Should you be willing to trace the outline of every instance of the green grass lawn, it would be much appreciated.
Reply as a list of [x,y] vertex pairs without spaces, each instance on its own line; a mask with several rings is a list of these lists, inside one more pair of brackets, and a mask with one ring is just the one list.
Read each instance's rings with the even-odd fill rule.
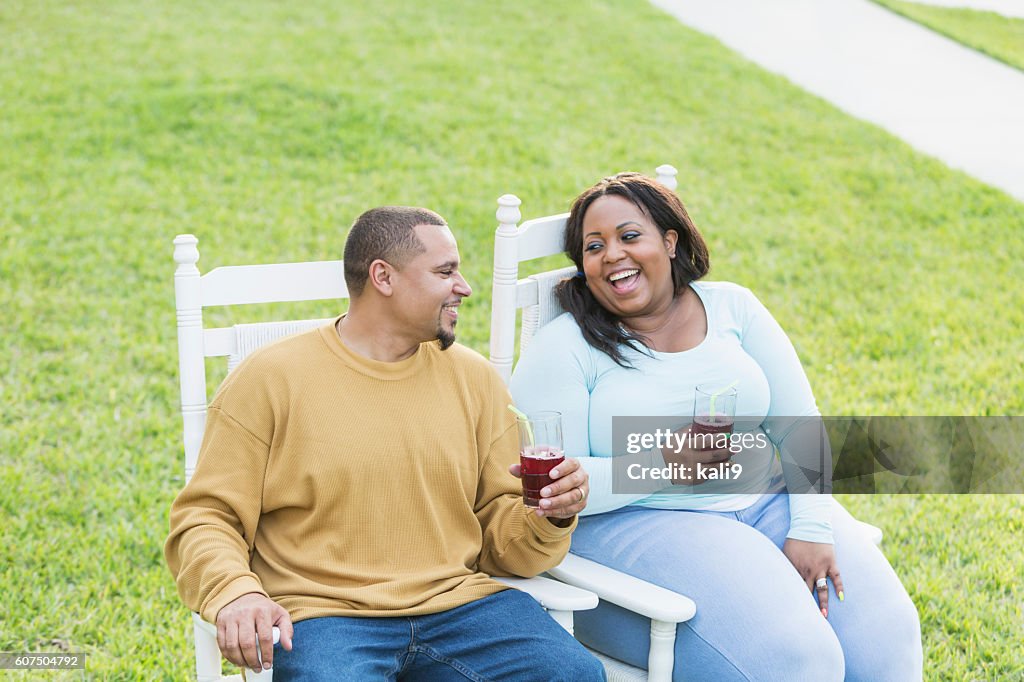
[[[790,85],[645,4],[622,0],[507,3],[308,2],[304,3],[6,0],[0,7],[0,339],[0,599],[0,651],[88,651],[90,676],[99,679],[184,679],[193,668],[188,617],[162,559],[168,505],[182,484],[171,239],[183,231],[198,235],[203,272],[221,264],[338,258],[347,226],[361,210],[384,203],[426,204],[446,216],[458,236],[475,295],[464,305],[460,339],[485,351],[495,198],[509,191],[522,197],[525,217],[563,211],[576,193],[606,173],[672,163],[680,169],[680,194],[711,243],[714,278],[752,287],[791,334],[825,414],[1022,414],[1024,211],[1021,204]],[[856,496],[843,499],[857,515],[886,530],[885,550],[921,612],[928,680],[1007,679],[1024,669],[1020,638],[1024,517],[1019,496]],[[280,314],[330,315],[329,306],[296,306]]]
[[878,4],[888,8],[937,32],[1014,67],[1024,70],[1024,19],[1007,17],[994,12],[969,9],[931,6],[897,0],[873,0]]

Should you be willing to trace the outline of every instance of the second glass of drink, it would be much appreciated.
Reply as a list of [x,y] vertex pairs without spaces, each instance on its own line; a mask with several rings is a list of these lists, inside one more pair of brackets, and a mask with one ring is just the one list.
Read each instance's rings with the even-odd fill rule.
[[734,423],[736,411],[737,391],[734,385],[724,385],[705,383],[696,386],[693,421],[690,433],[711,435],[716,441],[719,434],[731,435],[734,429]]

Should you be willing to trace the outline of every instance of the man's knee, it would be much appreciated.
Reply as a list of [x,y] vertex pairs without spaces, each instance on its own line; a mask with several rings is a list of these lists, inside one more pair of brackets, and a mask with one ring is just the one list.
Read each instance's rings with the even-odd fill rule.
[[552,648],[551,655],[545,657],[544,664],[545,670],[538,670],[536,680],[550,680],[556,682],[602,682],[607,679],[603,666],[599,660],[579,643],[573,640],[567,647]]
[[606,679],[604,668],[599,660],[567,631],[555,623],[544,612],[541,616],[545,625],[544,643],[539,645],[534,643],[529,657],[536,667],[536,675],[531,675],[531,679],[562,682],[602,682]]

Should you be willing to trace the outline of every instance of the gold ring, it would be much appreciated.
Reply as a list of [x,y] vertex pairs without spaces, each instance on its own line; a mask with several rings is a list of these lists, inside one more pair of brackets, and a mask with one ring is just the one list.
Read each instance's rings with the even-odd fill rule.
[[582,488],[577,488],[580,494],[580,497],[577,503],[582,502],[585,498],[585,494]]

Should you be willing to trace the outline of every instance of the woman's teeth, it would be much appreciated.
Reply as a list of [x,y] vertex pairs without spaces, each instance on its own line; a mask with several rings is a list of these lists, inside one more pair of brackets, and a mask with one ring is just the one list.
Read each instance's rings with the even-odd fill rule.
[[614,288],[622,288],[632,283],[634,277],[638,275],[639,271],[638,269],[631,269],[617,272],[607,278]]

